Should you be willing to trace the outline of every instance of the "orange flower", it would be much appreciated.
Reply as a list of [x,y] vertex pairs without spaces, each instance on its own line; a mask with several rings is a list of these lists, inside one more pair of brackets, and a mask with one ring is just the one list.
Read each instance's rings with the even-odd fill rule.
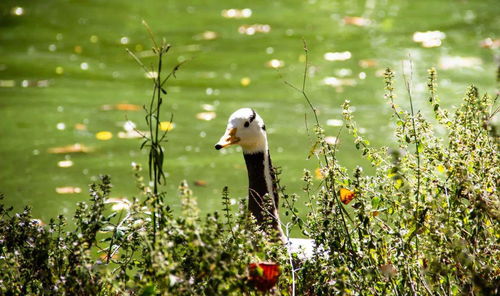
[[340,190],[340,198],[341,202],[345,204],[346,205],[351,202],[354,198],[355,197],[355,193],[354,192],[349,190],[350,189],[342,188]]
[[263,262],[261,263],[251,263],[249,266],[249,272],[250,274],[249,279],[252,284],[260,291],[265,292],[271,290],[275,285],[280,275],[280,267],[278,263],[268,262]]

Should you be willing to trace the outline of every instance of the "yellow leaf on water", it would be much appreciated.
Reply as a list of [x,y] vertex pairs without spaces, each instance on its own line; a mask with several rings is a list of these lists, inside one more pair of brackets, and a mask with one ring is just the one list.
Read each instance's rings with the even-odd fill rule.
[[207,184],[207,181],[203,180],[195,180],[194,183],[195,186],[203,187],[207,186],[208,182]]
[[175,124],[169,121],[162,121],[164,122],[160,122],[160,129],[163,131],[169,131],[173,129],[174,129],[175,125]]
[[76,130],[83,131],[87,130],[87,126],[86,125],[81,123],[76,123],[74,127]]
[[96,137],[99,141],[100,140],[104,141],[109,140],[113,137],[112,133],[108,131],[103,131],[96,133]]
[[241,85],[245,87],[249,85],[251,83],[251,79],[248,77],[243,77],[240,81]]
[[366,59],[364,60],[360,60],[358,63],[359,66],[363,68],[372,68],[377,66],[378,64],[379,63],[375,60],[371,59]]
[[139,111],[143,108],[142,107],[138,105],[125,103],[120,103],[122,104],[116,104],[115,107],[116,110],[127,111]]
[[105,105],[101,106],[101,110],[106,111],[114,110],[125,111],[138,111],[142,110],[142,107],[139,105],[132,104],[126,103],[118,103],[120,104],[110,105]]

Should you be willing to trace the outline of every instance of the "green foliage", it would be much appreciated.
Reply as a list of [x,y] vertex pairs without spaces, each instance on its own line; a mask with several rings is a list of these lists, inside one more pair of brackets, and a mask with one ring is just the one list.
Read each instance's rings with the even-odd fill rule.
[[[499,218],[500,202],[498,196],[498,136],[490,122],[495,112],[491,110],[495,102],[487,95],[480,96],[476,87],[469,87],[462,105],[452,115],[439,107],[436,91],[436,73],[434,69],[429,70],[429,83],[430,101],[437,124],[425,119],[420,112],[414,113],[403,110],[394,103],[392,72],[388,69],[386,73],[387,100],[393,110],[396,123],[395,134],[398,149],[375,148],[361,135],[354,120],[349,101],[345,101],[343,114],[346,125],[363,157],[370,162],[375,171],[374,175],[364,175],[361,168],[356,168],[352,176],[334,159],[335,148],[324,146],[317,153],[325,178],[325,183],[316,194],[311,194],[310,185],[305,188],[316,207],[310,212],[306,223],[312,228],[307,231],[316,242],[328,251],[329,257],[320,254],[303,265],[302,278],[309,279],[299,283],[304,294],[316,295],[345,294],[395,294],[488,295],[498,293],[499,272],[498,268]],[[336,192],[342,187],[352,189],[357,195],[348,212],[344,211],[345,206],[337,202]],[[319,265],[323,275],[306,275]],[[317,126],[317,137],[324,142],[321,129]],[[310,181],[310,172],[304,178]],[[346,215],[350,217],[344,225]]]
[[[249,280],[249,263],[271,261],[280,263],[282,273],[278,285],[270,292],[277,295],[491,295],[499,293],[500,272],[499,233],[500,202],[498,196],[498,136],[491,122],[496,99],[483,95],[474,87],[468,88],[462,105],[452,113],[439,106],[435,69],[429,71],[429,101],[434,117],[431,121],[413,109],[409,82],[407,86],[412,110],[406,111],[397,105],[394,90],[394,75],[389,68],[386,72],[386,98],[394,115],[396,148],[375,148],[360,134],[348,100],[342,105],[345,125],[361,155],[371,163],[374,173],[367,175],[360,166],[350,172],[336,160],[337,145],[327,143],[314,108],[305,91],[305,74],[301,92],[314,113],[316,142],[310,154],[318,160],[323,179],[320,186],[315,186],[311,172],[304,171],[304,193],[288,195],[278,183],[284,214],[292,218],[284,226],[287,236],[294,227],[314,241],[316,248],[311,258],[301,259],[267,235],[248,213],[244,199],[236,210],[227,188],[222,191],[223,215],[215,212],[202,217],[186,182],[179,186],[181,212],[175,216],[163,200],[164,193],[158,190],[163,170],[162,136],[158,136],[154,127],[145,142],[151,151],[149,165],[153,181],[153,189],[143,183],[139,166],[134,167],[138,190],[137,198],[119,210],[110,207],[110,177],[102,176],[99,183],[90,186],[90,202],[79,204],[73,219],[75,226],[70,228],[62,216],[44,225],[33,219],[28,208],[14,215],[11,208],[0,205],[0,295],[260,295]],[[159,78],[155,82],[155,94],[147,113],[148,123],[157,126],[163,83]],[[354,192],[354,200],[349,203],[341,200],[340,189]],[[302,214],[295,205],[304,202],[308,211]],[[158,47],[159,58],[165,52]]]

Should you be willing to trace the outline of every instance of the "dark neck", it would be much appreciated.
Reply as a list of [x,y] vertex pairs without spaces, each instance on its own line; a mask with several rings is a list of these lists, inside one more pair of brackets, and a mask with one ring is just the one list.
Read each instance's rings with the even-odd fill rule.
[[[272,224],[273,228],[278,229],[279,216],[277,211],[278,203],[278,197],[276,189],[274,170],[272,168],[271,160],[268,151],[263,151],[250,154],[244,154],[246,164],[248,173],[249,185],[249,199],[248,208],[257,221],[258,225],[263,225],[265,218],[271,215],[274,216]],[[269,200],[264,200],[264,198],[269,198]]]

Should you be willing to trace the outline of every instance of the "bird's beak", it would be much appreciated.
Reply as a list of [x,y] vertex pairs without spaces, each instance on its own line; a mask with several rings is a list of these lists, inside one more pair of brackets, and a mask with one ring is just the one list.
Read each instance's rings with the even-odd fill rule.
[[237,128],[230,128],[226,130],[226,132],[215,146],[215,149],[219,150],[221,149],[237,143],[240,141],[240,138],[236,137]]

